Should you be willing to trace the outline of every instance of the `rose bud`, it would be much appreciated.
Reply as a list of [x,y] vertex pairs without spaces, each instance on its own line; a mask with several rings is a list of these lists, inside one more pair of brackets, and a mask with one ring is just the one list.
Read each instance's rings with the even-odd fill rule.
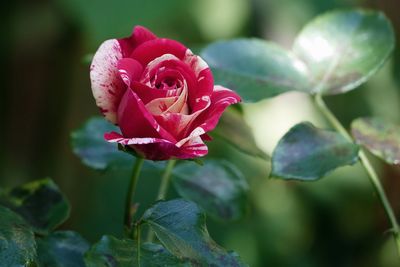
[[210,69],[206,63],[182,44],[174,40],[158,37],[144,27],[136,26],[131,36],[126,38],[108,40],[101,44],[94,56],[90,68],[90,75],[92,91],[97,105],[107,120],[119,126],[121,133],[113,132],[104,134],[105,139],[110,142],[115,142],[124,146],[128,146],[144,158],[154,160],[165,160],[173,158],[189,159],[207,155],[208,149],[203,141],[211,139],[206,133],[214,129],[227,106],[240,102],[240,98],[237,94],[226,88],[214,84],[213,77]]

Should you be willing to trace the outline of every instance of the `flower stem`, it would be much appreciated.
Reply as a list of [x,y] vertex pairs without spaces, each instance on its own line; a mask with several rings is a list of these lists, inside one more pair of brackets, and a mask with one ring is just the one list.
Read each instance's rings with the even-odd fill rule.
[[[400,229],[396,217],[392,208],[377,174],[370,161],[365,153],[363,149],[360,149],[359,156],[361,162],[369,177],[371,182],[377,193],[380,199],[381,203],[392,226],[392,231],[395,241],[397,247],[397,251],[400,257]],[[331,124],[335,129],[351,142],[354,142],[352,137],[340,122],[330,110],[325,103],[322,98],[321,94],[316,94],[314,99],[317,106],[321,112],[325,117]]]
[[125,213],[124,222],[127,229],[131,229],[132,227],[132,220],[134,213],[135,215],[136,207],[132,205],[137,183],[143,163],[144,163],[144,159],[138,157],[135,162],[132,173],[131,177],[127,196],[126,200]]
[[141,263],[140,257],[141,259],[141,233],[140,224],[136,224],[135,226],[136,230],[135,233],[136,231],[137,250],[137,266],[139,267],[141,266],[140,261]]
[[167,193],[169,186],[170,177],[173,169],[176,163],[176,160],[170,160],[168,163],[161,179],[161,183],[159,189],[157,197],[157,201],[158,200],[164,199]]
[[[170,178],[172,173],[172,171],[176,163],[176,160],[170,160],[167,165],[165,170],[162,176],[160,185],[157,197],[157,200],[161,200],[165,198],[169,187]],[[147,237],[147,242],[152,242],[154,238],[154,232],[149,229],[149,231]]]

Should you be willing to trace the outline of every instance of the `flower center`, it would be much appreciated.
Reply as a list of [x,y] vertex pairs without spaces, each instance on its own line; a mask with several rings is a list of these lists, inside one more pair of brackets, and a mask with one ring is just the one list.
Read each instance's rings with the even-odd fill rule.
[[181,88],[182,86],[182,81],[173,77],[166,77],[160,81],[156,81],[155,84],[155,88],[163,90],[168,90]]

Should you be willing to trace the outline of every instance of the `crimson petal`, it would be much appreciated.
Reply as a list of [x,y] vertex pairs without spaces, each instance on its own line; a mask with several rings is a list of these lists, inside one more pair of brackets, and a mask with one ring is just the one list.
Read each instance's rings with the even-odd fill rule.
[[206,132],[213,130],[216,126],[221,116],[224,111],[229,105],[239,103],[241,100],[240,96],[231,90],[218,85],[217,84],[214,88],[213,94],[211,96],[211,105],[203,112],[199,115],[191,126],[191,130],[200,127]]
[[143,69],[143,68],[140,63],[133,59],[129,58],[123,58],[118,61],[117,67],[120,75],[122,79],[128,87],[129,87],[132,82],[140,79]]
[[118,109],[118,123],[123,135],[128,138],[149,138],[147,137],[165,139],[172,142],[176,142],[175,138],[161,127],[154,118],[148,111],[145,107],[141,99],[131,90],[126,90]]
[[183,59],[185,55],[187,48],[182,44],[174,40],[163,38],[160,38],[152,40],[143,43],[136,48],[129,57],[136,59],[145,67],[149,62],[165,54],[171,54],[179,58],[179,59]]
[[122,53],[123,57],[129,57],[133,50],[140,45],[145,42],[156,39],[158,37],[151,32],[151,31],[146,28],[142,26],[135,26],[133,30],[132,35],[129,37],[118,39],[118,41],[122,49]]

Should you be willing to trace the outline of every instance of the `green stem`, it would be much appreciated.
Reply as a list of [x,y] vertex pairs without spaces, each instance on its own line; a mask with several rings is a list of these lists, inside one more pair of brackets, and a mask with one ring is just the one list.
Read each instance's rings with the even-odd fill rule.
[[[172,172],[173,169],[176,163],[176,160],[170,160],[167,165],[165,170],[162,176],[160,185],[157,197],[157,200],[160,200],[165,199],[169,186],[170,179]],[[152,242],[154,238],[154,233],[150,228],[147,237],[147,242]]]
[[[396,217],[392,208],[377,174],[370,161],[366,155],[363,149],[360,149],[359,156],[361,162],[369,177],[371,182],[375,189],[378,195],[382,205],[390,222],[392,226],[392,230],[395,240],[399,257],[400,255],[400,229]],[[321,94],[317,94],[314,99],[317,106],[321,112],[336,130],[340,133],[347,139],[351,142],[354,142],[352,137],[326,105],[322,98]]]
[[161,179],[161,183],[159,189],[157,197],[157,200],[161,200],[164,199],[167,193],[169,187],[170,177],[173,169],[176,163],[176,160],[170,160],[168,163]]
[[135,233],[136,231],[137,248],[137,266],[140,267],[141,248],[141,231],[140,224],[136,224],[136,229]]
[[132,219],[134,214],[136,210],[136,208],[132,205],[137,183],[144,160],[143,158],[137,158],[134,165],[131,177],[127,196],[126,200],[125,213],[124,221],[127,228],[127,229],[131,229],[132,227]]

